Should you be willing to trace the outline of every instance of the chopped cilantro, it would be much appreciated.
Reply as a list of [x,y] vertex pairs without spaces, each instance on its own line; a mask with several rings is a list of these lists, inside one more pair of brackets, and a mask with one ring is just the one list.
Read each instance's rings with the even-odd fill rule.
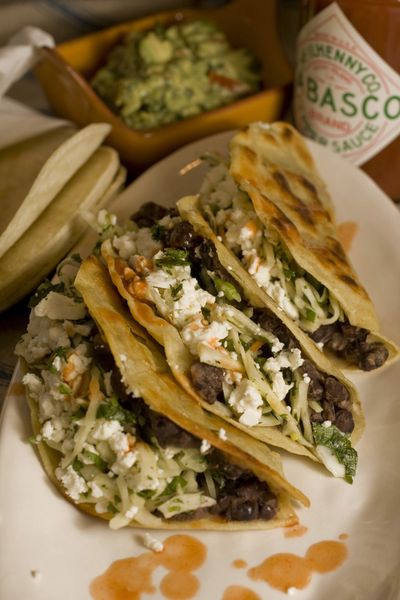
[[136,415],[132,412],[128,410],[123,408],[116,397],[112,395],[112,397],[108,399],[108,402],[100,404],[97,410],[96,418],[103,418],[108,420],[112,420],[114,419],[118,420],[122,423],[136,424]]
[[103,473],[107,471],[107,464],[99,455],[88,450],[84,450],[83,453],[88,459],[92,460],[95,466]]
[[233,342],[228,336],[221,341],[221,345],[228,351],[230,352],[234,352],[235,351],[235,347]]
[[224,474],[222,469],[214,468],[211,469],[211,474],[212,478],[217,485],[219,489],[221,489],[225,486],[226,482],[226,478]]
[[54,355],[59,357],[62,358],[66,358],[68,350],[68,348],[60,346],[61,347],[57,347],[54,352]]
[[215,276],[214,282],[217,292],[222,292],[225,298],[228,302],[234,301],[241,302],[241,297],[235,286],[230,282],[221,279]]
[[112,502],[109,502],[107,506],[107,511],[114,514],[118,512],[117,508],[115,506]]
[[175,286],[171,286],[170,288],[171,292],[171,295],[174,300],[178,298],[179,293],[181,292],[183,287],[183,283],[180,283]]
[[185,266],[190,264],[188,260],[188,255],[187,251],[179,249],[169,248],[165,248],[164,251],[163,256],[159,258],[155,261],[156,266],[160,268],[165,268],[177,266]]
[[154,240],[158,241],[162,241],[166,239],[166,237],[167,229],[163,226],[159,224],[156,224],[151,227],[151,235]]
[[315,444],[325,446],[331,450],[339,462],[345,466],[345,479],[348,483],[352,483],[356,471],[357,461],[357,451],[351,446],[351,442],[348,436],[344,434],[334,425],[327,427],[317,423],[313,423],[312,425]]
[[315,321],[316,313],[311,309],[306,308],[305,315],[306,319],[309,321],[313,322]]
[[71,419],[76,420],[78,420],[84,417],[86,413],[86,410],[81,406],[71,415]]
[[148,490],[144,490],[137,492],[137,495],[145,499],[151,499],[156,493],[156,491],[154,490],[150,490],[146,489]]
[[201,311],[205,319],[209,320],[210,316],[211,316],[211,312],[209,308],[207,307],[203,307],[202,306]]
[[187,484],[187,483],[184,477],[180,475],[174,477],[171,481],[165,488],[159,498],[163,500],[167,497],[174,495],[177,491],[179,487],[184,488]]
[[72,468],[77,472],[79,473],[80,471],[84,466],[84,464],[77,458],[76,457],[72,464]]
[[49,372],[53,374],[55,374],[57,373],[57,369],[52,365],[52,360],[51,360],[46,363],[46,367]]
[[296,271],[292,269],[289,267],[283,267],[283,272],[287,280],[292,280],[296,279],[297,275]]
[[71,393],[71,389],[68,385],[61,383],[58,389],[59,393],[67,395],[70,395]]
[[35,307],[36,305],[52,291],[62,293],[66,290],[63,282],[55,284],[51,283],[47,278],[37,289],[36,291],[30,299],[28,303],[28,307],[31,308]]

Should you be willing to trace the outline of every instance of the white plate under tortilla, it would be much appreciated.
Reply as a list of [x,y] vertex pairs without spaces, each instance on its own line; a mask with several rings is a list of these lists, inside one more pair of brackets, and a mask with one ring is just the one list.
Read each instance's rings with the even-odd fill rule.
[[[301,525],[308,529],[302,536],[286,537],[283,531],[236,533],[193,533],[195,537],[207,546],[208,554],[204,565],[194,573],[199,579],[200,587],[196,599],[221,600],[228,586],[239,585],[258,594],[261,600],[279,600],[286,596],[262,581],[252,581],[246,571],[273,554],[284,552],[304,556],[311,544],[327,540],[338,540],[341,533],[349,555],[340,568],[325,574],[314,573],[308,586],[303,591],[292,589],[293,597],[303,600],[397,600],[400,596],[400,395],[400,362],[380,372],[354,377],[365,409],[367,428],[359,447],[359,468],[353,486],[330,477],[316,466],[292,457],[284,457],[286,476],[311,498],[311,509],[298,509]],[[28,415],[21,389],[20,373],[17,369],[7,398],[0,431],[0,598],[7,600],[85,600],[90,598],[89,587],[91,581],[106,570],[113,561],[138,555],[145,551],[140,534],[130,529],[110,532],[106,524],[84,515],[60,497],[48,482],[28,440],[30,433]],[[384,333],[400,343],[400,216],[393,205],[365,174],[319,146],[310,145],[321,173],[327,182],[337,209],[338,221],[356,221],[358,229],[350,254],[362,280],[376,304]],[[203,151],[225,151],[230,134],[221,134],[200,141],[178,151],[149,170],[131,185],[117,201],[118,212],[125,215],[133,213],[138,205],[146,201],[170,204],[182,195],[197,192],[204,168],[196,160]],[[158,586],[165,573],[160,567],[153,578],[157,592],[131,598],[154,600],[164,598]],[[237,558],[247,562],[247,568],[237,569],[232,564]],[[171,533],[156,533],[158,539],[165,540]],[[243,593],[241,600],[253,598]]]

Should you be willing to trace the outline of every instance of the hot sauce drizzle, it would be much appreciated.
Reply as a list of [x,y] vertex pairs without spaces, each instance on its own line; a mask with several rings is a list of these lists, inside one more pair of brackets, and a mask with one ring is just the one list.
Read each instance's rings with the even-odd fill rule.
[[256,593],[250,589],[245,587],[239,586],[229,586],[225,591],[222,600],[261,600],[260,596]]
[[233,561],[232,564],[233,567],[238,569],[242,569],[247,567],[247,563],[245,560],[241,559],[237,559]]
[[348,552],[345,544],[337,541],[329,540],[311,545],[304,558],[290,553],[283,553],[272,555],[255,567],[249,569],[248,574],[251,579],[256,580],[263,580],[272,587],[281,591],[286,592],[291,588],[303,589],[310,583],[313,572],[324,573],[332,571],[339,567],[343,563],[347,556]]
[[288,538],[293,537],[300,537],[304,535],[308,530],[308,528],[300,524],[294,526],[293,527],[285,528],[284,532],[284,536]]
[[347,253],[351,250],[353,242],[358,230],[358,224],[352,221],[341,222],[337,227],[339,239],[344,249]]
[[173,600],[189,600],[195,596],[199,588],[199,580],[191,571],[196,570],[205,562],[207,551],[206,547],[199,541],[191,536],[185,535],[174,535],[165,540],[163,551],[159,553],[147,552],[135,557],[115,561],[102,575],[93,580],[90,586],[90,592],[93,600],[140,600],[144,593],[153,594],[156,590],[152,578],[154,571],[161,566],[169,571],[161,581],[160,590],[164,597]]

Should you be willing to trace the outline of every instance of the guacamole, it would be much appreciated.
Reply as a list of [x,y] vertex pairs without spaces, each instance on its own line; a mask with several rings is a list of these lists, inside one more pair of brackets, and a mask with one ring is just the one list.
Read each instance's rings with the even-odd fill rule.
[[168,26],[157,25],[154,29],[141,32],[131,32],[111,52],[105,65],[93,77],[91,85],[107,105],[131,128],[144,130],[157,127],[214,109],[259,90],[261,85],[260,64],[248,49],[233,49],[225,36],[213,23],[197,20]]

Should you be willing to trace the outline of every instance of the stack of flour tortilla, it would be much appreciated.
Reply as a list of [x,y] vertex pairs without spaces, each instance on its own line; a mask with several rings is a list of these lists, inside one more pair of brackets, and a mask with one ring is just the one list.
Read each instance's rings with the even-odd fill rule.
[[110,125],[100,123],[90,125],[80,130],[70,125],[64,125],[19,142],[0,150],[0,311],[7,309],[35,288],[44,277],[48,275],[79,239],[88,226],[84,215],[91,212],[95,213],[113,197],[125,180],[125,172],[120,164],[118,155],[113,149],[102,145],[110,130]]

